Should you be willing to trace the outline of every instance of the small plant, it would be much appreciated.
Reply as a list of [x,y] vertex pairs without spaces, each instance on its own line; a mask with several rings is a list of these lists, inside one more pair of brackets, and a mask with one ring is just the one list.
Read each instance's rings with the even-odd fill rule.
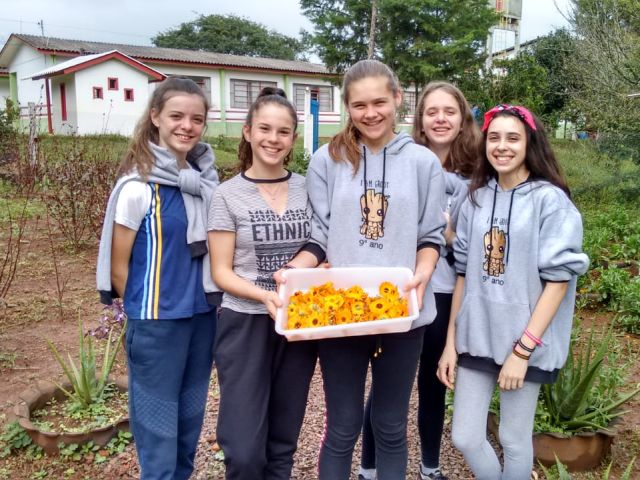
[[[544,384],[541,389],[541,399],[536,417],[535,431],[553,431],[572,434],[582,431],[607,430],[612,420],[625,413],[619,407],[640,392],[640,388],[636,388],[630,392],[622,394],[619,389],[624,383],[624,376],[618,366],[611,360],[616,351],[613,339],[613,323],[604,334],[596,351],[593,329],[586,342],[580,342],[576,349],[576,338],[572,339],[570,351],[566,364],[560,371],[557,381],[553,384]],[[605,361],[609,356],[609,362]]]
[[[561,463],[556,455],[556,463],[553,467],[547,468],[540,463],[539,465],[543,472],[547,480],[571,480],[571,476],[564,464]],[[631,480],[631,473],[635,460],[635,456],[627,466],[619,480]],[[613,462],[610,462],[602,475],[602,480],[610,480],[610,474]]]
[[108,382],[108,377],[112,368],[124,335],[125,330],[122,328],[112,348],[112,332],[109,333],[102,362],[102,367],[99,371],[96,367],[96,358],[93,345],[93,337],[89,335],[84,335],[82,322],[79,318],[79,352],[78,365],[68,353],[68,363],[62,357],[53,343],[47,339],[47,343],[55,358],[62,368],[71,385],[71,389],[67,390],[59,384],[58,386],[71,401],[83,409],[87,409],[93,404],[98,403],[103,399]]
[[43,457],[43,452],[41,448],[33,443],[26,431],[16,422],[12,422],[4,425],[2,432],[0,434],[0,458],[4,458],[16,451],[26,449],[28,457],[34,459]]

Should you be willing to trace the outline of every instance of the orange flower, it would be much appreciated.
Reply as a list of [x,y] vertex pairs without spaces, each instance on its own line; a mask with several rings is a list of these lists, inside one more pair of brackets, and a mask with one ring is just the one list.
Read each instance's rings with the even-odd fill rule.
[[336,290],[330,281],[320,286],[311,288],[305,293],[298,291],[291,296],[287,310],[288,316],[287,325],[288,329],[295,329],[334,325],[344,325],[348,323],[407,316],[408,310],[406,299],[400,297],[396,286],[389,282],[383,282],[378,289],[380,296],[372,298],[368,296],[362,287],[356,285],[349,288]]
[[335,323],[339,325],[350,323],[351,323],[352,319],[352,315],[350,310],[346,308],[341,308],[336,312],[335,317]]
[[370,312],[374,314],[376,318],[380,318],[389,308],[389,304],[388,300],[383,297],[376,297],[369,300],[369,308]]
[[399,295],[398,290],[396,286],[389,282],[383,282],[379,287],[379,294],[384,297],[387,298],[397,299]]

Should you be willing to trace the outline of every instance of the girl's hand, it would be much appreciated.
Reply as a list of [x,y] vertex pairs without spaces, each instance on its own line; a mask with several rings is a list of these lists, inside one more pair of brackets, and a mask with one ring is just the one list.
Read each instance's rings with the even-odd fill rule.
[[447,344],[444,349],[440,359],[438,363],[437,374],[438,379],[449,389],[453,389],[455,381],[455,372],[457,361],[457,353],[455,349],[455,346]]
[[423,306],[423,300],[425,291],[430,277],[425,274],[426,273],[416,272],[413,277],[405,286],[405,291],[408,292],[413,289],[416,289],[416,293],[418,304],[418,310],[421,310]]
[[511,353],[505,362],[498,376],[498,385],[503,390],[515,390],[523,387],[524,379],[528,366],[528,361],[520,358]]
[[268,312],[271,318],[275,320],[277,308],[281,307],[282,303],[277,293],[272,291],[265,290],[263,296],[261,300],[263,304],[267,307]]

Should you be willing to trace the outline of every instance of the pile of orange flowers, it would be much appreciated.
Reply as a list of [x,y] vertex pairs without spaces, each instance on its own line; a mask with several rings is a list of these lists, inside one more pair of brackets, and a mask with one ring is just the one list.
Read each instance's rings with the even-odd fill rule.
[[401,297],[397,287],[389,282],[384,282],[378,287],[379,296],[371,297],[359,286],[336,290],[331,282],[313,288],[305,293],[298,291],[291,296],[288,308],[288,329],[297,329],[333,325],[341,325],[351,323],[383,319],[403,317],[408,315],[408,307],[407,300]]

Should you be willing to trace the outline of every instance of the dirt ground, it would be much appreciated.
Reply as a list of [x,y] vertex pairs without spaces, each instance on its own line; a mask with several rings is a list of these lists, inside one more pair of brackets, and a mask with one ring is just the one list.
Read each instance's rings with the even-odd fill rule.
[[[22,258],[5,306],[0,308],[0,413],[4,414],[0,419],[5,422],[18,394],[36,380],[61,380],[61,370],[46,347],[45,338],[49,339],[63,351],[77,352],[77,320],[80,315],[87,327],[95,327],[102,309],[94,287],[95,245],[78,254],[65,250],[61,238],[49,239],[44,222],[31,221],[23,246]],[[22,454],[0,459],[0,479],[104,479],[137,478],[138,467],[133,446],[129,446],[123,453],[100,465],[94,465],[89,459],[73,462],[52,457],[31,461]],[[310,480],[316,478],[315,469],[324,419],[324,410],[321,378],[318,371],[314,378],[292,478]],[[610,459],[613,463],[611,478],[617,479],[625,467],[640,451],[640,397],[625,407],[628,411],[619,424]],[[210,388],[209,403],[194,478],[201,479],[223,479],[223,464],[215,457],[215,429],[218,393],[215,375]],[[442,450],[442,467],[452,480],[473,478],[457,451],[451,445],[447,425]],[[419,460],[419,442],[415,423],[417,402],[414,394],[411,404],[412,410],[408,437],[410,448],[409,478],[415,479]],[[598,324],[605,324],[610,316],[588,312],[584,316],[588,324],[593,317]],[[640,347],[640,338],[626,335],[623,339],[635,353]],[[640,383],[640,365],[635,363],[628,382],[635,384]],[[594,474],[575,474],[576,479],[602,479],[601,469]],[[640,478],[640,462],[636,462],[631,478]],[[58,267],[58,281],[65,286],[60,297],[57,286],[55,262]],[[124,373],[122,360],[115,368]],[[62,298],[62,316],[57,306]]]

